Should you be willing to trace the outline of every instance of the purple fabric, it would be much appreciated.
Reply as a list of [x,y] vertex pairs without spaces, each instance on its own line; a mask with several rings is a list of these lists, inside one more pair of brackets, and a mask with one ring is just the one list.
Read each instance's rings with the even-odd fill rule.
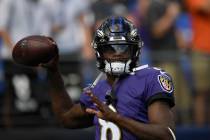
[[[169,94],[173,94],[173,92],[169,93],[165,93],[167,92],[161,87],[159,80],[158,82],[158,75],[164,74],[166,74],[161,71],[157,69],[155,69],[151,67],[146,67],[135,72],[135,74],[122,78],[118,81],[115,88],[115,92],[117,99],[116,107],[115,107],[118,113],[126,117],[139,121],[139,122],[148,123],[147,106],[146,102],[147,104],[148,99],[158,93]],[[104,81],[100,81],[93,90],[93,94],[99,98],[102,102],[105,102],[105,96],[107,92],[111,90],[111,87],[105,79]],[[121,130],[121,136],[123,140],[135,140],[139,139],[129,132],[125,130]],[[89,97],[86,96],[88,95],[82,94],[80,100],[86,107],[92,108],[96,108],[91,102]],[[94,119],[94,123],[96,127],[96,135],[95,139],[100,140],[101,138],[100,139],[101,130],[103,126],[99,125],[99,120],[96,116]]]

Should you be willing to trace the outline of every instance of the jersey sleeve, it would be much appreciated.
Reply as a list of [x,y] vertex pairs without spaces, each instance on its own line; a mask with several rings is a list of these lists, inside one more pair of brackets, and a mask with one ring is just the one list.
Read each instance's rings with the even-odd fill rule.
[[148,106],[152,104],[154,102],[158,100],[163,101],[168,103],[170,107],[173,107],[175,105],[174,92],[174,87],[171,76],[168,73],[160,71],[157,71],[152,75],[148,81],[147,86],[146,101],[146,105]]

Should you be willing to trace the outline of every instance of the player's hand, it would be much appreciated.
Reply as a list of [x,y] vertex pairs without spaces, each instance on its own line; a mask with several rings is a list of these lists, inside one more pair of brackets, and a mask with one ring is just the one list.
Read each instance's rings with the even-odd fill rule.
[[93,109],[89,108],[86,109],[86,112],[90,114],[95,114],[97,117],[107,121],[111,121],[115,119],[117,117],[117,113],[111,110],[106,104],[102,102],[95,96],[93,94],[89,89],[87,92],[86,90],[86,94],[90,97],[92,102],[95,104],[98,109],[98,110]]
[[52,71],[57,70],[58,66],[59,58],[58,52],[55,56],[56,57],[54,57],[47,63],[42,63],[38,66],[40,66],[47,69],[48,71]]

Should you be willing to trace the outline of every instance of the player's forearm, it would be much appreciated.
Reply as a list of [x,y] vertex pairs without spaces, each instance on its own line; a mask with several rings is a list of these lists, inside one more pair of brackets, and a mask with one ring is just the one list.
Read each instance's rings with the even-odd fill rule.
[[59,121],[64,127],[72,129],[79,128],[83,128],[87,127],[92,126],[92,119],[93,117],[87,114],[85,114],[85,112],[82,108],[80,104],[74,104],[68,94],[65,89],[63,80],[60,73],[58,69],[59,68],[55,66],[49,70],[48,68],[48,72],[49,80],[51,86],[51,90],[50,94],[52,99],[52,102],[53,110],[55,114]]
[[54,67],[56,68],[52,70],[48,70],[48,72],[49,80],[51,88],[50,91],[50,95],[52,99],[53,112],[54,111],[56,115],[56,116],[60,118],[60,120],[63,116],[62,115],[66,113],[73,105],[73,103],[71,99],[65,89],[63,80],[59,71],[57,67]]
[[142,123],[126,117],[120,116],[122,115],[116,115],[118,116],[114,118],[113,122],[119,126],[123,129],[125,129],[129,131],[133,134],[137,136],[139,138],[143,140],[173,140],[173,138],[169,130],[168,131],[168,126],[161,125],[157,124],[148,124]]

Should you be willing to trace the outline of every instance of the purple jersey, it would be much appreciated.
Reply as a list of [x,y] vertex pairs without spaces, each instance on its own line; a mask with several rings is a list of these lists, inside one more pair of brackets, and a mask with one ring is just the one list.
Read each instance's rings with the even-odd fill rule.
[[[174,106],[174,102],[173,93],[174,89],[171,77],[166,73],[156,68],[148,67],[148,65],[144,65],[135,69],[135,72],[125,77],[119,79],[116,84],[114,93],[116,97],[116,103],[114,107],[110,105],[111,109],[126,117],[130,118],[143,123],[148,123],[147,107],[153,102],[157,100],[163,100],[167,101],[170,106]],[[107,140],[108,133],[111,133],[112,137],[112,140],[137,140],[138,138],[134,135],[128,131],[121,129],[115,124],[111,122],[108,122],[98,118],[95,115],[94,120],[94,124],[96,127],[96,131],[95,140]],[[105,80],[99,82],[93,89],[93,94],[99,98],[102,102],[106,102],[105,96],[110,92],[111,88],[110,84]],[[96,109],[95,105],[91,102],[89,97],[82,93],[80,101],[85,107],[92,108]]]

